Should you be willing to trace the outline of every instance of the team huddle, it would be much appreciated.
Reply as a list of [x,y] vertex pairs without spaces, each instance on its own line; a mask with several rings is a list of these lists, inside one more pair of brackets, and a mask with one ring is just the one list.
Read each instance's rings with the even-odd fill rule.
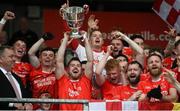
[[[31,98],[43,98],[70,99],[103,100],[141,101],[152,102],[160,101],[165,102],[178,102],[178,93],[180,93],[180,85],[178,81],[180,81],[179,68],[180,70],[180,35],[173,29],[165,33],[174,40],[172,45],[169,43],[162,53],[158,50],[149,49],[145,48],[143,35],[138,34],[134,34],[130,37],[126,36],[118,27],[111,30],[110,37],[111,39],[107,45],[104,45],[103,35],[98,26],[99,21],[95,19],[95,15],[91,15],[88,20],[88,31],[81,31],[85,38],[77,39],[71,38],[71,34],[69,32],[65,32],[62,39],[59,44],[59,48],[56,50],[50,47],[42,46],[45,41],[54,39],[52,33],[46,33],[28,49],[27,46],[26,40],[22,37],[17,38],[10,46],[3,45],[0,49],[0,73],[4,74],[7,78],[6,81],[10,80],[4,73],[11,72],[14,78],[19,89],[16,93],[14,86],[12,92],[15,92],[10,96],[6,96],[7,92],[5,89],[0,95],[0,97],[9,97],[22,98],[26,97]],[[59,105],[53,104],[33,104],[25,103],[27,104],[16,103],[10,104],[0,103],[3,109],[9,108],[24,109],[29,109],[58,110],[56,109],[65,110],[82,110],[82,104],[63,104]],[[7,10],[4,15],[3,20],[7,21],[15,18],[15,14]],[[2,31],[5,23],[0,22],[0,31]],[[28,61],[24,61],[24,56],[28,56]],[[0,87],[6,87],[1,84]],[[16,79],[20,77],[20,80]]]

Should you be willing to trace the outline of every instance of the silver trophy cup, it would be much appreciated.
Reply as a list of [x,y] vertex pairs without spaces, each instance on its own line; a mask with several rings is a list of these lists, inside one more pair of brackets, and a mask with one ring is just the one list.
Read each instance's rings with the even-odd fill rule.
[[65,19],[68,25],[70,29],[71,27],[70,37],[75,38],[81,38],[82,36],[83,35],[79,32],[79,28],[82,26],[85,16],[85,12],[86,14],[88,10],[88,6],[86,5],[84,5],[83,8],[81,7],[76,6],[68,7],[64,9],[61,9],[61,12],[60,12],[63,17],[64,21]]

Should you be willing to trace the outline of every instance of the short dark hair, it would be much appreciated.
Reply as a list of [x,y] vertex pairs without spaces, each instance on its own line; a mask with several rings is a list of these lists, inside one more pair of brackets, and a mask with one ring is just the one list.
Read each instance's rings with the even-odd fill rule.
[[119,54],[119,55],[114,58],[117,59],[119,57],[124,57],[128,63],[129,60],[127,56],[123,54]]
[[44,91],[40,92],[39,96],[37,97],[39,97],[43,94],[47,94],[49,99],[50,97],[51,99],[51,95],[49,91]]
[[43,51],[52,51],[55,55],[55,50],[53,48],[49,47],[46,47],[42,49],[39,51],[40,55]]
[[134,34],[130,36],[130,39],[133,40],[137,38],[142,39],[144,42],[144,39],[142,35],[140,34]]
[[82,65],[82,64],[79,58],[77,57],[73,57],[73,58],[69,60],[68,65],[69,67],[69,64],[73,61],[79,61],[80,64]]
[[158,54],[158,52],[162,59],[164,56],[164,51],[161,49],[153,48],[155,49],[150,49],[149,52],[149,54],[154,54],[154,53]]
[[11,39],[8,43],[8,45],[12,46],[18,41],[23,41],[27,46],[27,39],[26,41],[25,37],[16,37],[18,38]]
[[162,62],[162,58],[159,54],[153,53],[151,54],[147,57],[147,61],[150,57],[155,56],[159,57]]
[[143,72],[143,66],[137,61],[133,61],[128,64],[130,65],[137,64]]

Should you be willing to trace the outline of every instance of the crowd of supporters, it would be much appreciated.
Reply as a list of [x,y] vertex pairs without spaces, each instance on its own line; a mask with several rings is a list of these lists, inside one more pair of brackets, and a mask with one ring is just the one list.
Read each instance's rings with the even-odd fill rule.
[[[31,45],[27,41],[26,35],[21,36],[16,33],[16,37],[13,36],[11,41],[6,43],[12,47],[14,53],[13,54],[14,62],[11,68],[11,72],[21,78],[26,93],[26,97],[33,98],[47,98],[70,99],[102,100],[118,100],[127,101],[166,102],[179,102],[178,95],[180,91],[180,36],[173,28],[165,32],[171,39],[167,45],[162,51],[151,49],[145,49],[143,36],[139,34],[133,34],[130,38],[121,32],[118,28],[112,30],[110,34],[111,42],[110,40],[108,46],[103,46],[104,42],[103,35],[98,26],[99,20],[95,19],[95,15],[91,15],[88,20],[88,30],[79,32],[84,35],[84,38],[79,39],[71,38],[71,33],[65,32],[57,50],[50,47],[46,47],[44,42],[53,39],[53,35],[50,33],[46,33]],[[63,104],[59,105],[51,104],[27,104],[15,103],[12,105],[8,104],[8,107],[13,107],[17,109],[54,110],[60,109],[61,110],[81,110],[83,105],[77,104]],[[0,23],[0,32],[2,32],[5,23],[15,18],[15,13],[8,11],[6,11]],[[2,71],[4,61],[0,60],[0,70]],[[0,59],[4,50],[0,48]],[[8,97],[10,96],[5,96],[0,94],[0,97]],[[66,3],[65,5],[62,7],[66,7]],[[3,48],[5,45],[1,45]]]

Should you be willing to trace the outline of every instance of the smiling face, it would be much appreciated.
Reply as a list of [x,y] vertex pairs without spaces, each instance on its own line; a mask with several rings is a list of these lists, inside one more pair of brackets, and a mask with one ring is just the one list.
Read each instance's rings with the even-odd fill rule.
[[95,31],[93,31],[90,36],[90,41],[92,48],[101,48],[103,44],[103,37],[101,32],[97,30]]
[[150,72],[151,76],[155,77],[159,76],[162,72],[162,62],[159,56],[157,55],[153,55],[148,58],[148,62],[147,65],[148,63],[148,68]]
[[110,42],[112,43],[110,44],[114,46],[113,53],[113,54],[118,55],[121,50],[122,50],[123,46],[123,44],[121,40],[119,39],[114,39]]
[[70,78],[74,80],[76,80],[80,78],[82,74],[82,66],[80,62],[81,61],[76,60],[72,60],[72,62],[71,60],[68,66],[68,70],[69,74],[68,72]]
[[40,58],[41,65],[46,67],[50,67],[54,66],[55,61],[54,63],[55,59],[55,55],[53,51],[47,50],[45,50],[41,52],[40,56],[39,60]]
[[26,51],[26,43],[24,41],[20,40],[19,40],[15,42],[13,46],[14,52],[16,57],[21,58],[25,55]]

